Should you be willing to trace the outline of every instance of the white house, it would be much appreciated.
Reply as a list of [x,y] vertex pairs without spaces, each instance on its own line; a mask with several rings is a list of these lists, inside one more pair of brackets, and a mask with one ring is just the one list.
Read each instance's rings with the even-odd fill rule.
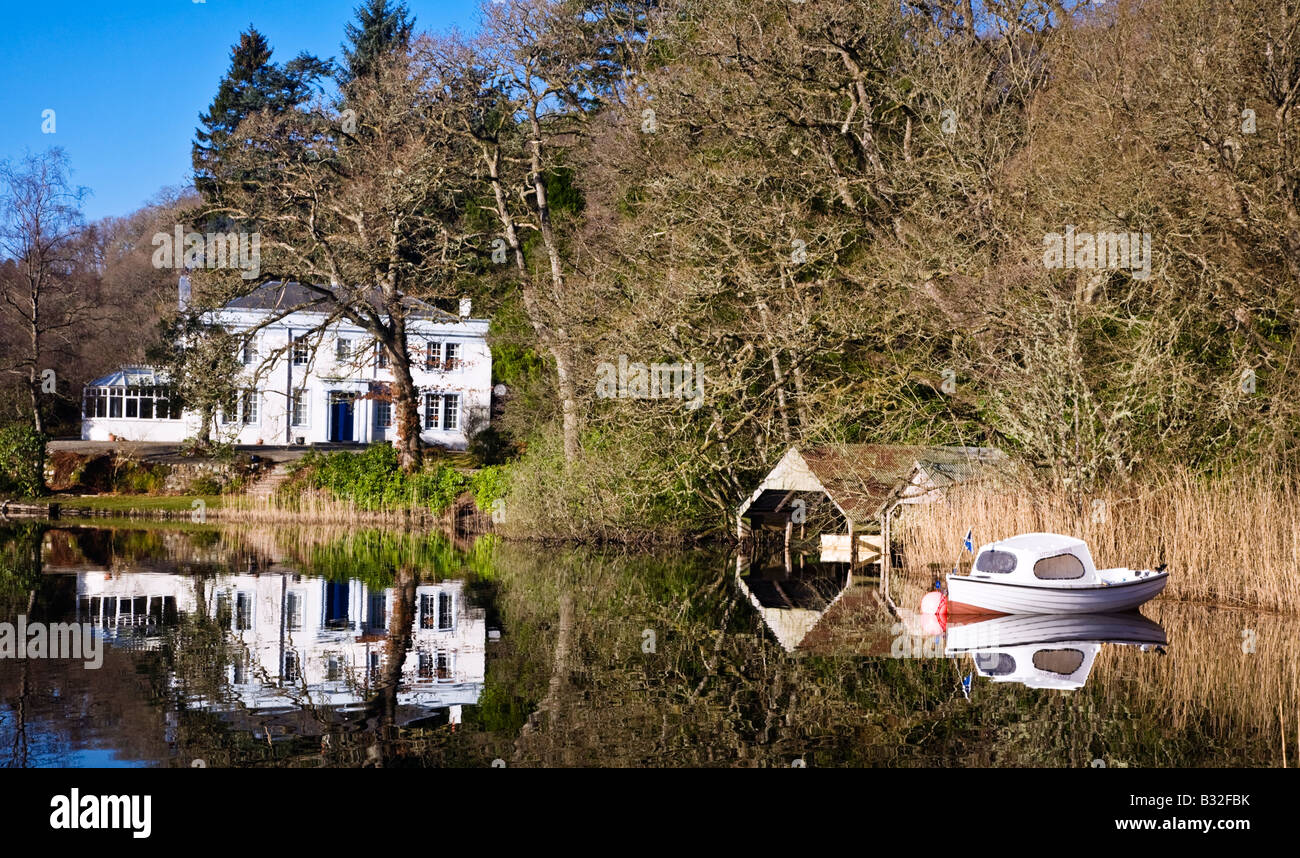
[[[238,396],[217,414],[216,435],[223,441],[246,445],[393,441],[397,436],[390,390],[393,377],[385,356],[365,331],[343,320],[321,327],[325,312],[310,306],[314,295],[301,285],[272,283],[206,316],[231,332],[250,331],[239,356],[245,368]],[[461,299],[459,316],[414,299],[407,299],[410,310],[407,327],[414,383],[420,392],[419,413],[425,443],[462,450],[473,433],[487,424],[491,403],[491,353],[486,341],[489,320],[470,318],[470,301]],[[127,367],[87,384],[83,404],[82,439],[178,442],[198,434],[199,414],[178,406],[161,374],[149,367]],[[189,299],[189,278],[180,278],[181,306]]]

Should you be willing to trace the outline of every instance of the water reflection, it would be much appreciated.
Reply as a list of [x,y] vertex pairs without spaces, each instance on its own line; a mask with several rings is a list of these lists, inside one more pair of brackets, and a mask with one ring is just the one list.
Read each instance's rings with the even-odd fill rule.
[[738,558],[735,582],[777,642],[789,653],[906,659],[966,659],[969,655],[975,675],[1001,683],[1015,683],[1032,688],[1070,690],[1083,687],[1104,644],[1135,646],[1143,652],[1158,649],[1162,654],[1169,642],[1162,626],[1138,613],[1047,616],[1006,616],[944,622],[931,615],[901,610],[898,617],[885,608],[875,579],[851,576],[847,564],[818,562],[797,556],[762,561]]
[[1039,616],[1008,616],[948,625],[944,655],[950,657],[971,656],[976,674],[996,682],[1013,682],[1032,688],[1071,690],[1084,687],[1102,645],[1133,646],[1144,652],[1155,650],[1163,654],[1168,643],[1165,631],[1159,624],[1137,613],[1116,614]]
[[[793,557],[762,566],[706,550],[655,553],[577,547],[539,551],[535,545],[484,540],[464,546],[433,534],[373,531],[134,528],[56,528],[0,531],[0,622],[21,614],[47,622],[83,618],[112,640],[99,671],[68,660],[0,659],[0,765],[189,765],[198,757],[213,766],[489,766],[499,758],[511,766],[788,766],[797,758],[811,766],[1087,766],[1099,758],[1114,766],[1281,765],[1283,745],[1294,760],[1300,679],[1300,628],[1295,617],[1154,600],[1128,629],[1023,629],[1005,619],[979,630],[905,624],[879,604],[876,581],[849,578],[846,568]],[[970,652],[995,651],[1032,665],[1038,649],[1080,651],[1039,665],[1077,685],[1072,692],[975,676],[969,699],[961,691],[964,676],[1005,668],[1000,657],[976,661]],[[1165,658],[1144,650],[1167,639],[1174,642]]]
[[463,580],[415,585],[405,628],[394,627],[397,587],[373,588],[356,579],[330,580],[289,573],[220,575],[208,578],[140,572],[113,573],[92,571],[76,573],[76,621],[88,623],[113,646],[140,649],[158,648],[166,639],[165,632],[192,618],[204,618],[224,634],[225,684],[220,695],[195,694],[185,704],[210,711],[266,710],[310,704],[319,707],[355,707],[369,700],[391,672],[393,631],[411,637],[397,672],[396,704],[404,709],[399,724],[445,709],[452,724],[460,720],[461,706],[477,702],[483,688],[487,634],[485,612],[468,604]]

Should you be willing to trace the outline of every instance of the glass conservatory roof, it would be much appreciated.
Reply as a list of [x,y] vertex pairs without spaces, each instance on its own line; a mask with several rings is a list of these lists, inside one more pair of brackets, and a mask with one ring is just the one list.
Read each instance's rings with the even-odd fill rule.
[[162,385],[168,383],[165,375],[151,367],[143,366],[128,366],[88,383],[87,387],[114,387]]

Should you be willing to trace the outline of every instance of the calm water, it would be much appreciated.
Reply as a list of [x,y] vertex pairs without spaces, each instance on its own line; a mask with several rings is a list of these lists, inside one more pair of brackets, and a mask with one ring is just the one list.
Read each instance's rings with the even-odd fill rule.
[[1285,723],[1288,762],[1300,759],[1297,735],[1300,624],[1292,617],[1156,601],[1138,617],[1014,618],[952,627],[884,612],[874,581],[850,581],[843,566],[751,562],[706,551],[663,555],[563,550],[480,539],[472,544],[426,534],[158,527],[91,528],[27,525],[0,530],[0,624],[0,654],[18,638],[18,624],[73,623],[94,635],[74,657],[0,658],[0,766],[691,766],[1090,766],[1281,766]]

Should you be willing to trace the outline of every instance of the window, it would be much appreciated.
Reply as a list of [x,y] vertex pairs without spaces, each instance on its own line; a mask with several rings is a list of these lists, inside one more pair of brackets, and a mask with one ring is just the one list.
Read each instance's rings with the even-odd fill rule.
[[417,674],[419,679],[432,679],[434,675],[434,662],[433,655],[429,650],[422,649],[418,651],[418,661]]
[[253,603],[251,594],[246,592],[237,592],[235,603],[235,630],[242,631],[251,629],[253,620]]
[[456,369],[459,365],[459,361],[460,345],[456,343],[447,343],[445,346],[445,353],[444,368],[448,370]]
[[389,365],[389,358],[384,346],[380,343],[376,343],[376,369],[386,369]]
[[286,594],[285,617],[286,630],[293,631],[301,630],[302,626],[302,612],[303,598],[301,594],[297,592],[292,591]]
[[1075,649],[1060,649],[1035,651],[1031,659],[1035,668],[1041,671],[1053,673],[1064,676],[1072,675],[1081,667],[1085,657],[1082,651]]
[[441,368],[442,358],[442,343],[429,341],[426,345],[426,355],[425,368],[429,370],[436,370]]
[[437,394],[425,394],[425,416],[424,429],[435,429],[440,428],[440,401],[441,397]]
[[375,406],[375,427],[381,429],[386,429],[392,426],[392,403],[387,401],[376,401]]
[[306,391],[302,389],[298,389],[293,392],[291,407],[291,425],[295,427],[299,427],[308,425],[308,400]]
[[108,418],[121,418],[123,415],[123,407],[124,389],[120,387],[115,387],[110,390],[109,409]]
[[258,423],[258,404],[259,396],[255,390],[246,390],[238,393],[222,407],[222,423],[226,425],[240,423],[247,425],[252,425]]
[[435,628],[436,612],[436,596],[432,594],[422,594],[420,598],[420,625],[421,629],[431,630]]
[[336,360],[339,362],[348,362],[351,358],[351,340],[342,338],[336,339]]
[[1016,662],[1010,654],[1002,652],[978,652],[974,654],[975,665],[985,676],[1002,676],[1012,674],[1016,669]]
[[246,425],[252,425],[258,423],[258,410],[259,396],[255,390],[249,390],[240,393],[240,409],[241,421]]
[[300,669],[298,656],[296,652],[292,650],[286,650],[284,658],[284,663],[283,678],[285,682],[296,683],[300,677]]
[[449,630],[454,627],[453,602],[452,594],[445,592],[440,592],[438,596],[438,630]]
[[255,339],[252,335],[243,340],[240,350],[240,360],[243,365],[248,366],[253,364],[256,356]]
[[231,601],[229,592],[221,591],[216,595],[215,610],[215,619],[218,626],[222,628],[229,628],[232,620]]
[[976,571],[980,572],[1006,574],[1015,570],[1017,561],[1013,553],[993,550],[989,550],[982,553],[976,561]]
[[125,417],[129,419],[135,419],[139,417],[139,406],[138,389],[129,387],[126,391],[125,406]]
[[381,630],[387,627],[387,598],[384,592],[370,594],[369,600],[367,624],[371,630]]
[[302,366],[308,364],[308,345],[305,338],[300,336],[293,339],[292,348],[292,363],[296,366]]
[[1086,571],[1082,562],[1075,555],[1066,553],[1038,560],[1034,566],[1034,574],[1036,578],[1049,580],[1058,579],[1075,579],[1082,578]]
[[221,422],[228,425],[238,422],[239,408],[239,395],[235,396],[225,401],[221,408]]
[[443,428],[449,430],[454,430],[458,428],[459,395],[447,395],[443,397],[443,409],[444,415],[443,424]]
[[450,681],[452,678],[452,660],[451,655],[446,651],[440,650],[436,652],[435,661],[435,671],[437,680],[442,681]]

